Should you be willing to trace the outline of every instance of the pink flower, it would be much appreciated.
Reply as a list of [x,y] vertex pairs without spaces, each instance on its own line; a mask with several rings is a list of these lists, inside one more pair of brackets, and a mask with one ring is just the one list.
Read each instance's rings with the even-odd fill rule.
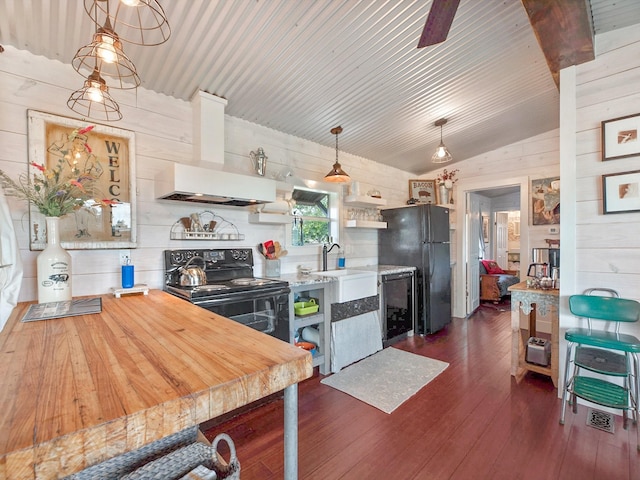
[[73,185],[83,191],[84,191],[84,187],[79,181],[75,180],[70,180],[69,183]]
[[454,178],[459,170],[457,169],[450,171],[450,172],[446,169],[444,169],[442,173],[437,176],[437,180],[439,184],[443,184],[446,180],[447,181],[451,182],[452,185],[454,183],[458,180]]
[[84,134],[89,132],[96,126],[92,125],[79,130],[78,133],[79,134]]
[[34,167],[41,171],[41,172],[45,172],[45,170],[46,170],[44,166],[36,163],[34,162],[29,163]]

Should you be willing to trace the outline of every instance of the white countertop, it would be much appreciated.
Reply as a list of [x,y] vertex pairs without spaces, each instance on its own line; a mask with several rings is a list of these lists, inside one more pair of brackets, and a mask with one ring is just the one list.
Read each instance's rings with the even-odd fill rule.
[[[329,283],[337,281],[335,277],[322,276],[311,274],[304,275],[299,273],[287,273],[279,275],[278,280],[287,281],[291,287],[293,287],[325,283]],[[366,265],[368,266],[353,267],[349,267],[350,270],[370,271],[375,272],[379,275],[384,275],[407,272],[415,271],[417,267],[413,266],[379,265]]]
[[290,273],[288,274],[281,274],[279,279],[283,281],[287,281],[291,287],[295,287],[300,286],[326,283],[330,283],[336,281],[336,278],[332,277],[321,276],[310,274],[305,275],[298,273]]
[[367,265],[369,266],[355,267],[348,267],[354,270],[361,270],[377,272],[380,275],[385,275],[399,273],[415,271],[417,267],[413,266],[407,266],[385,265]]

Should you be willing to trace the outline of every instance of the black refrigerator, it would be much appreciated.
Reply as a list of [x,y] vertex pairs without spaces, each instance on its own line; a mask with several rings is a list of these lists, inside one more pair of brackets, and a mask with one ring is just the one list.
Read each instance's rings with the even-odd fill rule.
[[417,309],[416,322],[414,332],[421,335],[431,334],[440,330],[451,321],[451,278],[450,255],[449,208],[426,204],[402,207],[381,210],[383,219],[387,224],[387,228],[378,231],[378,264],[383,265],[416,266]]

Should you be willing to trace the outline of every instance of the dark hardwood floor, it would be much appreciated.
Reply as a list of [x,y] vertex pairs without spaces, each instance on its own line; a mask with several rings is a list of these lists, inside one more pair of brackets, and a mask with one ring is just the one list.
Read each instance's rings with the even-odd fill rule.
[[[586,425],[587,406],[580,405],[576,416],[568,408],[565,426],[558,423],[561,402],[553,385],[547,377],[530,373],[519,381],[510,376],[510,313],[483,307],[468,319],[455,319],[446,330],[428,337],[413,337],[398,343],[394,347],[451,363],[445,371],[390,415],[320,383],[322,375],[317,375],[299,385],[299,479],[537,479],[640,479],[640,455],[637,451],[636,426],[623,431],[621,417],[616,417],[614,435]],[[283,479],[283,400],[276,400],[217,425],[207,424],[206,436],[210,438],[223,431],[229,433],[235,442],[244,480]]]

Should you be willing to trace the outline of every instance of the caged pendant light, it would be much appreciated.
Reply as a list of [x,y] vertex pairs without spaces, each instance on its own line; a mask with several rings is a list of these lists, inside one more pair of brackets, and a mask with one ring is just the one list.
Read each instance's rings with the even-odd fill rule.
[[66,104],[70,109],[86,118],[90,118],[102,121],[116,121],[122,119],[122,114],[117,103],[113,100],[108,91],[108,88],[97,67],[94,67],[92,74],[85,80],[83,88],[73,92]]
[[91,71],[95,66],[102,76],[110,77],[109,86],[120,89],[135,89],[142,83],[133,63],[125,54],[122,48],[122,43],[112,27],[108,16],[103,26],[96,29],[92,42],[80,48],[72,60],[72,66],[80,75],[82,69]]
[[453,157],[451,155],[443,142],[442,135],[442,128],[447,122],[447,118],[443,118],[435,121],[435,126],[439,126],[441,131],[441,140],[439,145],[436,151],[432,157],[432,163],[446,163],[452,161]]
[[[171,30],[165,13],[158,0],[84,0],[85,11],[96,25],[100,26],[104,24],[103,18],[107,19],[119,33],[120,40],[130,43],[143,46],[152,46],[159,45],[167,41],[171,34]],[[109,8],[111,3],[114,8]]]
[[331,134],[334,134],[336,137],[336,160],[333,166],[331,171],[324,177],[324,181],[334,183],[344,183],[352,181],[349,176],[342,168],[338,160],[338,136],[343,130],[341,126],[331,129]]

